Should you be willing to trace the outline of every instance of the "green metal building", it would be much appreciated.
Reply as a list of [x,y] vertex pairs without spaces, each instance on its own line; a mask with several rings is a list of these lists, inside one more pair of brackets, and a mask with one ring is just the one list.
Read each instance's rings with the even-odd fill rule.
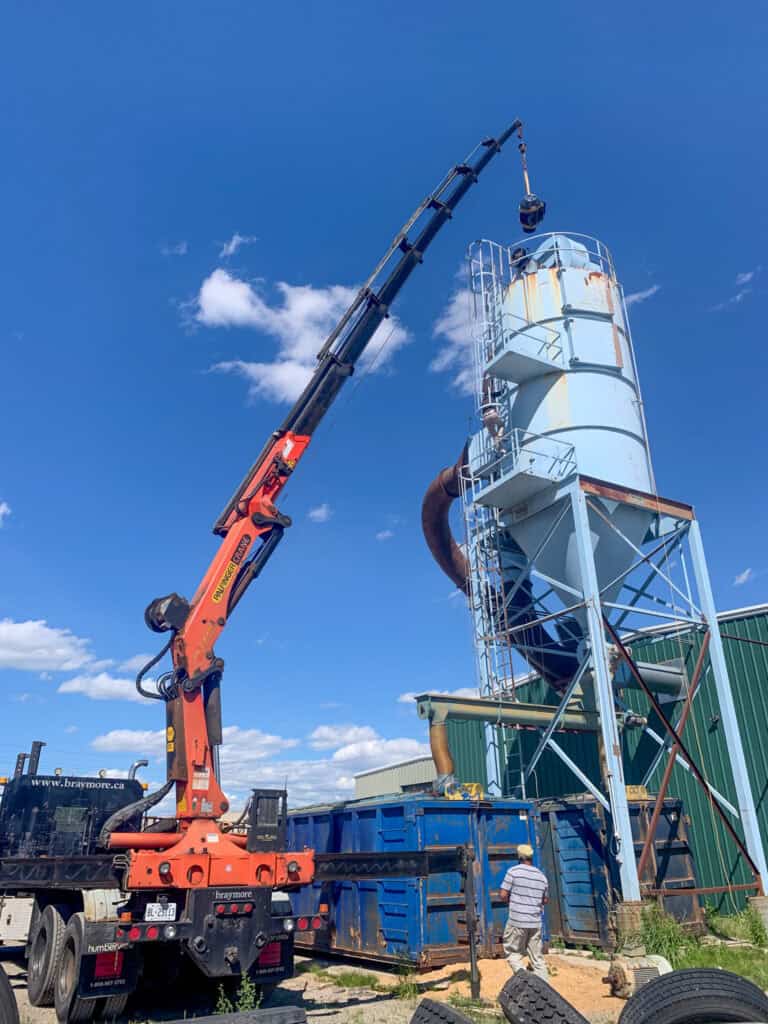
[[[721,613],[718,617],[763,841],[768,845],[768,604]],[[690,833],[700,887],[750,883],[751,875],[712,807],[711,798],[704,792],[690,773],[678,763],[673,771],[668,795],[682,799],[690,822]],[[696,696],[683,739],[711,785],[731,803],[736,803],[715,687],[708,672]],[[701,634],[665,626],[639,632],[630,643],[636,659],[656,663],[682,657],[691,677],[701,642]],[[485,738],[482,722],[449,722],[449,735],[459,780],[487,783],[485,760]],[[538,740],[538,733],[499,728],[498,737],[505,797],[519,794],[521,755],[523,763],[532,755]],[[531,777],[526,794],[529,798],[561,797],[581,791],[579,782],[553,752],[546,750]],[[622,737],[626,783],[630,785],[641,785],[660,747],[641,730],[626,730]],[[600,779],[596,740],[591,734],[558,734],[558,744],[593,779]],[[542,682],[534,677],[517,688],[520,700],[557,705],[557,696]],[[649,707],[642,693],[627,690],[623,699],[641,714],[648,715]],[[667,758],[663,758],[646,785],[651,793],[659,786]],[[743,902],[743,894],[729,894],[711,900],[728,905]],[[663,727],[651,711],[648,724],[657,733],[665,736]],[[739,829],[737,818],[731,821]]]

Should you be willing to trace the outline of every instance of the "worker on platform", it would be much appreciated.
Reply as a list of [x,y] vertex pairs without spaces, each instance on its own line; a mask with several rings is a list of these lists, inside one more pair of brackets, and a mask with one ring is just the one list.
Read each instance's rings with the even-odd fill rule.
[[527,844],[522,844],[517,847],[518,864],[508,869],[501,885],[501,899],[508,903],[508,918],[503,937],[503,946],[509,964],[514,972],[523,969],[523,955],[527,953],[531,970],[542,979],[548,979],[548,971],[542,955],[542,911],[548,900],[548,881],[544,873],[533,865],[533,848]]

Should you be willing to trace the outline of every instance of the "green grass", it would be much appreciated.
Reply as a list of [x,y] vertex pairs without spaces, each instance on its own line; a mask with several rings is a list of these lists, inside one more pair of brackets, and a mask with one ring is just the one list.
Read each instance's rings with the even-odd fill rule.
[[469,997],[456,993],[451,993],[448,997],[448,1003],[460,1011],[472,1021],[478,1024],[486,1024],[498,1020],[502,1020],[502,1016],[493,1005],[483,1000],[475,1000]]
[[[768,956],[762,948],[732,947],[718,943],[713,944],[703,943],[686,933],[674,919],[665,914],[655,905],[643,910],[641,938],[647,953],[664,956],[677,969],[703,967],[727,970],[747,978],[764,990],[768,989]],[[718,914],[715,923],[728,932],[737,931],[747,937],[742,941],[760,940],[756,944],[762,946],[766,937],[764,926],[754,911],[749,910],[726,918]],[[710,924],[711,912],[707,919]]]
[[344,988],[367,988],[375,990],[382,990],[378,978],[373,974],[352,969],[335,972],[312,962],[304,971],[323,981]]
[[723,938],[749,942],[754,945],[764,948],[768,946],[768,935],[764,924],[758,913],[750,905],[738,913],[730,915],[720,914],[712,905],[706,905],[705,910],[705,917],[708,928],[717,936]]
[[763,990],[768,989],[768,956],[761,950],[742,947],[736,948],[719,945],[709,945],[694,943],[682,958],[677,966],[682,969],[695,967],[718,968],[735,973],[751,980]]
[[678,922],[654,904],[643,908],[640,938],[647,954],[662,956],[669,961],[673,968],[680,968],[680,961],[686,956],[691,946],[696,945],[696,940],[685,932]]

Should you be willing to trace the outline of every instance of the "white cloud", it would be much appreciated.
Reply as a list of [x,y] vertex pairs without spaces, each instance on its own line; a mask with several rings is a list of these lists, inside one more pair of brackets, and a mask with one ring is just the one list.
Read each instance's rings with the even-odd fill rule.
[[748,567],[743,571],[735,576],[733,583],[734,586],[740,586],[745,584],[753,579],[755,574],[752,568]]
[[655,295],[661,290],[661,285],[655,284],[647,289],[625,295],[625,303],[628,307],[646,301]]
[[159,757],[163,755],[165,747],[165,730],[144,730],[116,729],[94,738],[91,742],[91,746],[96,750],[108,752],[118,752],[142,754],[146,756]]
[[470,289],[466,287],[459,287],[451,296],[447,305],[433,326],[433,336],[438,339],[443,339],[445,343],[429,365],[432,372],[451,372],[452,382],[459,392],[466,395],[473,394],[473,343],[472,300]]
[[0,501],[0,529],[4,524],[5,520],[12,514],[12,510],[9,504],[5,501]]
[[4,618],[0,623],[0,668],[38,671],[66,671],[79,669],[93,660],[89,647],[90,640],[77,637],[70,630],[47,626],[46,620],[30,620],[19,622]]
[[182,256],[187,254],[188,250],[188,245],[187,241],[183,240],[177,243],[173,244],[164,243],[160,248],[160,251],[163,256]]
[[739,288],[751,283],[754,279],[762,270],[762,265],[759,265],[750,271],[738,273],[735,278],[735,285]]
[[118,666],[119,671],[137,673],[152,659],[153,655],[140,653],[133,656],[121,662]]
[[446,690],[432,690],[415,692],[406,692],[399,695],[397,699],[398,703],[410,704],[419,696],[424,692],[460,698],[477,698],[479,695],[477,688],[465,687],[450,691]]
[[429,745],[413,739],[401,738],[388,740],[377,737],[375,739],[361,740],[347,744],[334,752],[332,759],[335,764],[343,763],[347,765],[350,772],[354,774],[368,769],[430,754]]
[[219,258],[228,258],[236,253],[239,248],[244,245],[253,243],[257,241],[256,236],[249,236],[241,235],[236,231],[232,236],[222,247],[219,254]]
[[64,732],[71,735],[78,732],[78,726],[74,725],[70,725],[64,728]]
[[91,673],[88,665],[88,672],[65,681],[59,685],[57,692],[65,694],[80,694],[94,700],[124,700],[140,703],[148,703],[138,692],[133,678],[117,677],[105,672]]
[[722,311],[741,304],[744,300],[752,291],[751,287],[743,287],[735,294],[728,299],[721,302],[710,308],[711,311]]
[[324,502],[310,509],[308,513],[308,518],[312,521],[318,523],[323,523],[328,521],[333,515],[333,510],[329,504]]
[[[326,338],[356,295],[356,289],[340,285],[316,288],[310,285],[295,286],[279,281],[275,286],[279,299],[273,304],[261,293],[261,283],[252,284],[235,277],[223,268],[217,268],[203,281],[195,303],[194,320],[207,327],[251,327],[275,339],[278,344],[277,359],[268,362],[238,359],[221,362],[213,366],[213,370],[238,374],[248,382],[250,395],[280,402],[293,401],[307,383],[316,365],[316,357]],[[393,315],[379,327],[360,361],[360,372],[383,367],[399,348],[410,341],[411,336]]]
[[375,535],[375,539],[379,542],[383,542],[392,539],[395,535],[394,531],[389,529],[383,529],[385,530],[378,531]]
[[348,744],[363,741],[369,741],[378,739],[378,734],[369,726],[361,726],[343,724],[339,725],[320,725],[308,737],[310,745],[315,749],[322,750],[332,749],[336,750]]
[[[384,739],[370,726],[341,725],[317,728],[310,734],[309,744],[314,749],[334,752],[327,757],[289,758],[280,755],[299,747],[299,741],[237,726],[225,727],[221,756],[223,787],[234,807],[242,805],[252,787],[287,787],[291,806],[297,806],[348,798],[354,790],[354,775],[369,768],[429,754],[429,745],[409,738]],[[90,745],[96,750],[138,757],[142,755],[162,759],[164,747],[164,731],[117,729],[95,738]]]

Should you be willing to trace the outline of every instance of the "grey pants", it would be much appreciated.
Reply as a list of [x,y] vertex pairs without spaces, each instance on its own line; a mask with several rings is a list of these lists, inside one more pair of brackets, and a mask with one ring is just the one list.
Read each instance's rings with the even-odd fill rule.
[[542,948],[541,927],[535,928],[520,928],[507,923],[503,936],[503,947],[509,964],[514,972],[524,968],[523,955],[527,953],[531,968],[536,975],[544,979],[548,979],[548,971],[542,955]]

